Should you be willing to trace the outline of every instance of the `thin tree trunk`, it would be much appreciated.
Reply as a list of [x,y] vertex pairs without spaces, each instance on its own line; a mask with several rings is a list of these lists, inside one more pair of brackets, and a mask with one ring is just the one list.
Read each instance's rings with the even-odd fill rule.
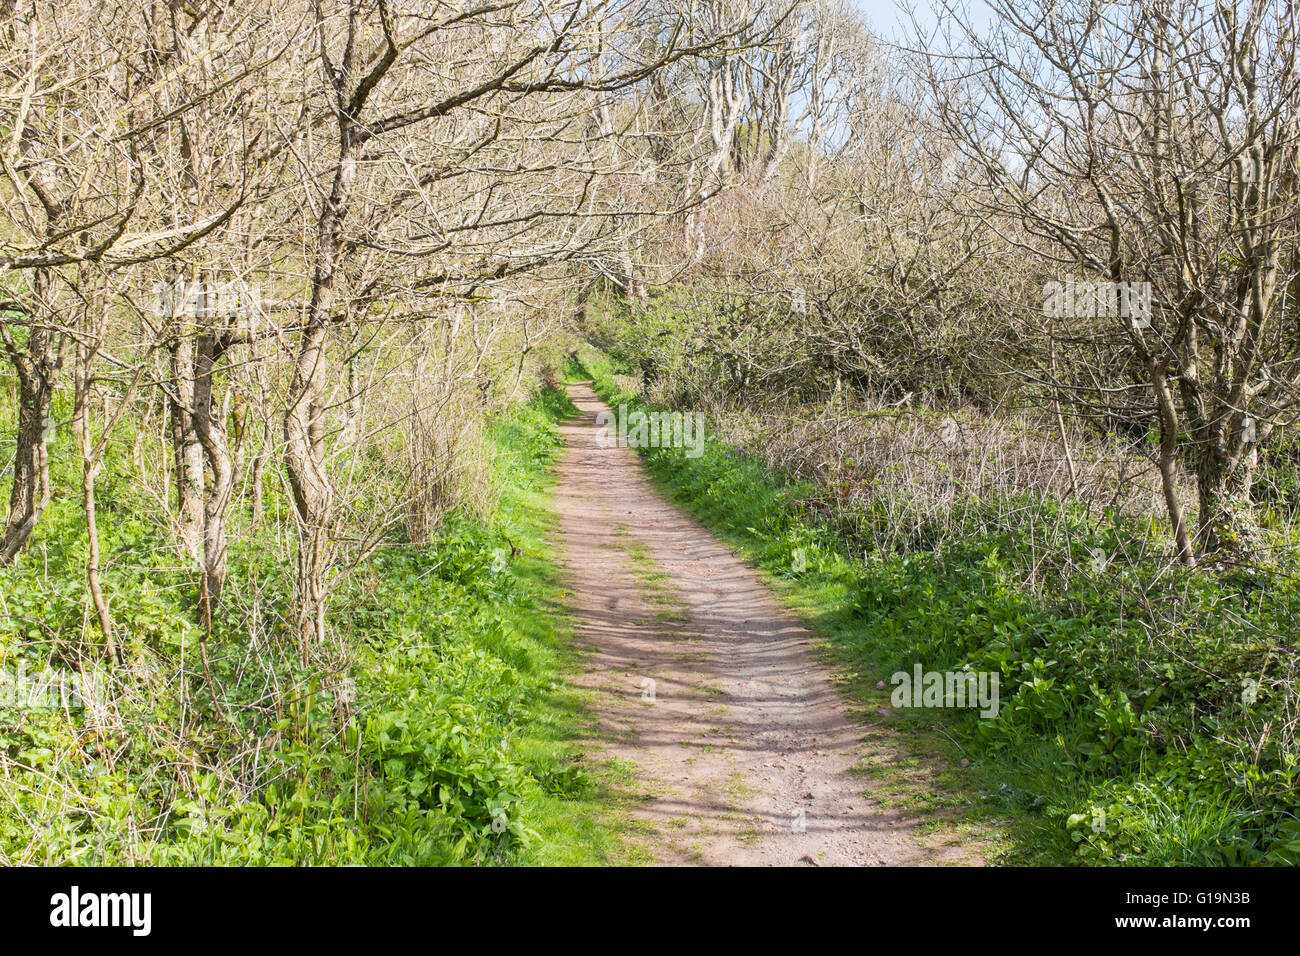
[[264,490],[264,474],[271,452],[272,430],[269,415],[264,421],[261,444],[257,451],[253,464],[250,477],[250,481],[252,497],[252,521],[254,526],[260,526],[264,520],[265,503]]
[[195,429],[193,412],[194,404],[194,343],[182,327],[170,344],[172,393],[169,397],[176,477],[178,537],[186,553],[196,565],[202,566],[202,542],[204,471],[203,450]]
[[94,349],[87,344],[78,344],[75,383],[73,425],[83,461],[82,478],[82,503],[86,521],[88,542],[86,566],[87,585],[110,658],[116,658],[117,650],[112,619],[100,580],[101,551],[98,532],[95,482],[100,465],[99,456],[94,447],[90,416],[90,394],[93,381],[92,365]]
[[1179,559],[1185,566],[1195,566],[1196,554],[1190,538],[1184,513],[1176,485],[1178,452],[1178,418],[1173,396],[1164,370],[1154,359],[1151,363],[1152,384],[1157,399],[1160,427],[1160,443],[1158,462],[1164,496],[1173,531]]
[[318,220],[318,245],[314,263],[311,299],[290,385],[285,419],[286,465],[296,513],[299,536],[298,574],[295,626],[302,656],[306,659],[313,645],[323,641],[325,630],[326,579],[329,561],[326,532],[334,493],[324,463],[322,394],[326,371],[326,338],[335,296],[336,271],[342,247],[342,229],[354,188],[358,147],[351,120],[340,117],[340,153],[328,198]]

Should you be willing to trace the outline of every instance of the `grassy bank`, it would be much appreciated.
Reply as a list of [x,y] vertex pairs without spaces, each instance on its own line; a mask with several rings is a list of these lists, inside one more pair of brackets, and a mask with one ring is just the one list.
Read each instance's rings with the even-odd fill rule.
[[[936,533],[929,548],[924,526],[910,535],[911,545],[886,551],[869,547],[874,525],[900,518],[868,507],[830,523],[816,506],[825,489],[770,473],[740,450],[710,437],[703,456],[689,459],[680,449],[648,449],[644,455],[661,486],[771,577],[779,592],[819,631],[869,721],[902,733],[922,764],[947,768],[931,783],[947,791],[930,802],[972,820],[994,820],[1007,836],[1003,858],[1009,862],[1123,864],[1282,864],[1300,861],[1295,730],[1295,621],[1300,602],[1291,568],[1183,570],[1166,566],[1150,526],[1113,513],[1098,521],[1048,498],[965,503],[962,534]],[[970,708],[892,708],[890,679],[919,665],[928,671],[980,671],[1000,676],[998,717],[983,720]],[[612,363],[593,353],[574,374],[590,374],[606,402],[642,406]],[[887,792],[897,764],[870,766]],[[925,787],[900,788],[916,802]]]
[[[623,833],[611,769],[584,761],[576,743],[586,720],[581,699],[564,684],[571,659],[561,583],[547,543],[549,470],[559,450],[557,424],[573,407],[553,388],[489,429],[496,502],[487,516],[456,512],[428,544],[387,543],[341,583],[332,608],[333,664],[303,669],[284,623],[291,576],[252,541],[233,553],[228,601],[206,644],[200,644],[190,574],[178,569],[165,525],[142,517],[158,506],[131,480],[125,455],[130,435],[115,443],[99,486],[106,587],[125,652],[122,665],[96,665],[94,626],[84,592],[85,527],[71,494],[77,462],[62,434],[52,445],[56,499],[18,565],[0,570],[0,668],[15,690],[18,676],[89,669],[100,683],[102,701],[84,708],[30,696],[30,681],[0,701],[0,862],[51,864],[280,864],[609,863],[635,858]],[[286,534],[273,498],[264,535]]]

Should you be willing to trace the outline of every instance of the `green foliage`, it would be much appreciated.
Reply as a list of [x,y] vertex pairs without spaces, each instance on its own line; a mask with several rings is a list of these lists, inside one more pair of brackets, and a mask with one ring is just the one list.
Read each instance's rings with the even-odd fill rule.
[[[555,423],[575,412],[561,391],[549,389],[490,428],[498,505],[488,520],[457,512],[428,546],[391,543],[341,583],[332,608],[336,643],[346,651],[333,671],[302,667],[287,628],[292,583],[263,532],[241,535],[232,552],[228,596],[202,649],[192,580],[177,564],[168,530],[150,519],[149,502],[136,499],[112,456],[106,464],[100,526],[106,555],[105,584],[125,646],[126,664],[98,666],[107,690],[108,712],[0,704],[0,755],[7,799],[0,806],[0,860],[8,862],[103,864],[415,864],[609,861],[627,853],[614,827],[600,767],[588,767],[572,743],[584,721],[580,700],[562,683],[567,660],[557,607],[564,587],[544,553],[549,468],[561,447]],[[58,495],[19,564],[0,570],[0,669],[7,674],[95,662],[98,638],[84,593],[85,524],[72,499]],[[77,476],[65,468],[60,435],[55,444],[56,483],[66,488]]]
[[[1235,864],[1300,862],[1299,756],[1288,716],[1295,702],[1293,638],[1300,597],[1293,573],[1170,569],[1151,540],[1152,530],[1111,513],[1100,521],[1051,501],[969,502],[961,534],[916,532],[913,546],[888,553],[872,549],[874,523],[885,519],[867,507],[828,526],[816,505],[817,489],[769,474],[740,449],[725,447],[710,436],[703,457],[690,459],[677,449],[647,449],[646,460],[662,485],[775,578],[825,634],[855,693],[881,706],[887,697],[875,684],[920,662],[926,670],[997,671],[1002,706],[996,719],[981,719],[974,710],[908,710],[906,720],[939,730],[975,761],[969,776],[990,813],[1024,818],[1020,857],[1024,860],[1124,864]],[[590,361],[599,392],[610,402],[638,402],[614,385],[610,366]],[[1097,552],[1115,557],[1099,572],[1088,559]]]

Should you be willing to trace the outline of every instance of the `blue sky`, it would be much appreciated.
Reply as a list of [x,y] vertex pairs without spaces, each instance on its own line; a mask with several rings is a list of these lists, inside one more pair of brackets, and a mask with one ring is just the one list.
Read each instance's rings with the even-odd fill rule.
[[[905,36],[910,30],[909,22],[904,11],[910,7],[916,7],[918,23],[925,25],[933,24],[934,18],[930,10],[932,0],[850,0],[851,5],[865,16],[877,34],[885,38],[894,38],[901,29]],[[990,20],[989,10],[983,0],[964,0],[969,12],[967,23],[984,24]]]
[[898,20],[903,6],[903,0],[851,0],[851,5],[864,14],[873,27],[878,31],[888,32]]

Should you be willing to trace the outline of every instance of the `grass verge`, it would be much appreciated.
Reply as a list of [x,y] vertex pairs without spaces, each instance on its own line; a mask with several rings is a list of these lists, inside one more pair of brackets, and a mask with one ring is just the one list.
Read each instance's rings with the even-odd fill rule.
[[[112,455],[106,463],[100,519],[105,553],[114,556],[104,576],[126,652],[122,664],[96,664],[84,586],[85,526],[68,490],[76,475],[57,444],[56,498],[21,561],[0,571],[0,671],[7,683],[0,701],[0,861],[11,864],[604,864],[640,861],[622,805],[621,768],[586,758],[580,746],[590,719],[583,699],[564,679],[577,662],[569,640],[564,583],[551,556],[550,469],[561,448],[556,424],[574,411],[561,392],[551,388],[489,429],[497,502],[487,517],[456,512],[427,545],[389,541],[339,586],[331,614],[336,657],[331,668],[303,668],[285,627],[292,583],[269,549],[252,542],[232,554],[228,610],[214,624],[203,668],[189,573],[176,567],[165,525],[144,520],[150,502],[133,492],[128,461]],[[65,674],[78,667],[95,670],[102,694],[95,706],[28,695],[32,674]]]
[[[1291,642],[1300,601],[1293,574],[1277,573],[1265,589],[1253,573],[1173,570],[1155,560],[1118,561],[1089,572],[1089,555],[1158,555],[1145,530],[1114,513],[1092,522],[1051,500],[972,503],[970,528],[935,549],[918,546],[886,552],[870,549],[872,523],[898,519],[868,511],[831,527],[813,506],[819,489],[768,472],[748,456],[709,437],[703,456],[690,458],[679,449],[645,449],[645,457],[660,487],[745,556],[822,636],[875,747],[863,770],[876,781],[876,791],[912,809],[928,811],[928,827],[957,840],[979,838],[1003,862],[1173,865],[1286,864],[1300,860],[1294,717],[1295,655]],[[894,706],[896,674],[910,674],[918,663],[926,672],[982,672],[1000,678],[999,713],[982,720],[973,708]],[[597,392],[611,405],[647,408],[602,356],[588,355],[570,373],[594,379]],[[1059,529],[1059,540],[1034,540],[1046,528]]]

